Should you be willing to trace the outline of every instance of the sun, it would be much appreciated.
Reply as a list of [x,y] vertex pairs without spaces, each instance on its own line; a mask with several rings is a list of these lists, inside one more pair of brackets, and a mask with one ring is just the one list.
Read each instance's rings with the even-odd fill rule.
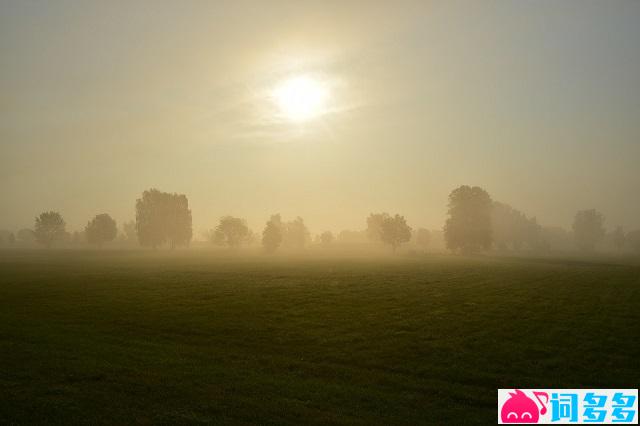
[[300,122],[306,121],[321,115],[324,111],[325,103],[328,96],[328,92],[325,86],[317,80],[308,76],[296,76],[288,79],[279,84],[273,92],[273,98],[284,116],[291,121]]

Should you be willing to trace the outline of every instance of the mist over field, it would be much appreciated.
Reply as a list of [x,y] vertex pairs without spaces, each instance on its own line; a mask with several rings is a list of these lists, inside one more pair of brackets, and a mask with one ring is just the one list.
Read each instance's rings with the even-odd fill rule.
[[[632,389],[640,383],[640,118],[640,2],[579,0],[522,2],[466,1],[160,1],[110,2],[61,0],[54,1],[0,1],[0,424],[486,424],[496,422],[496,390],[513,389],[511,406],[527,398],[527,412],[499,412],[499,422],[514,423],[558,415],[559,401],[529,399],[519,389]],[[610,418],[637,424],[637,405],[631,418],[614,411]],[[587,409],[580,420],[595,421]]]
[[[477,185],[488,191],[493,199],[510,205],[547,226],[571,227],[576,211],[594,208],[605,215],[608,228],[639,229],[638,166],[640,155],[638,110],[640,63],[637,2],[558,2],[512,3],[402,1],[402,5],[331,2],[301,3],[273,1],[267,6],[248,1],[228,3],[139,2],[125,7],[93,2],[62,1],[53,3],[3,2],[0,22],[2,113],[0,117],[0,228],[14,231],[33,226],[33,217],[46,210],[60,211],[71,230],[81,230],[94,215],[108,212],[119,224],[134,219],[135,200],[149,187],[187,195],[193,215],[194,238],[215,226],[222,215],[242,217],[258,232],[275,212],[288,218],[303,217],[311,232],[362,230],[364,219],[371,212],[400,212],[414,228],[441,229],[446,218],[448,193],[460,185]],[[301,101],[295,99],[297,89],[307,90]]]

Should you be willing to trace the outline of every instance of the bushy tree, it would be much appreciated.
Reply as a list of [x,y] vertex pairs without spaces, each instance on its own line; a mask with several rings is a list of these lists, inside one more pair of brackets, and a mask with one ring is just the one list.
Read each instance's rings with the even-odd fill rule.
[[519,250],[524,243],[526,236],[526,231],[528,223],[526,216],[521,212],[504,203],[494,202],[492,206],[492,237],[493,243],[501,250],[510,249]]
[[519,250],[525,245],[532,249],[536,249],[540,247],[540,236],[541,228],[538,224],[536,218],[527,218],[525,214],[504,203],[494,202],[492,206],[492,236],[493,244],[499,249],[504,250],[508,249]]
[[52,246],[54,242],[63,240],[66,235],[66,224],[59,212],[52,211],[40,213],[42,214],[35,218],[35,229],[34,233],[36,241],[48,248]]
[[471,187],[464,185],[453,190],[449,196],[448,217],[445,224],[444,231],[447,248],[454,251],[461,250],[464,254],[484,249],[489,249],[492,243],[492,230],[491,221],[492,199],[486,191],[477,186]]
[[594,249],[596,245],[602,241],[605,235],[604,222],[604,216],[594,209],[578,211],[574,219],[573,228],[575,242],[579,249],[586,251],[590,251]]
[[167,242],[171,249],[183,245],[188,245],[192,237],[192,220],[191,211],[188,207],[188,198],[183,194],[172,194],[159,191],[154,188],[143,192],[142,197],[136,201],[136,234],[141,245],[156,248]]
[[410,240],[411,236],[411,228],[408,226],[404,217],[397,214],[392,217],[388,215],[383,219],[380,228],[380,239],[383,243],[391,246],[394,252],[399,245]]
[[167,237],[165,228],[166,214],[166,204],[167,194],[154,189],[143,192],[142,197],[136,201],[136,232],[140,245],[155,248],[165,243]]
[[613,244],[616,249],[621,250],[625,245],[626,240],[626,236],[622,227],[618,225],[612,233],[612,240]]
[[424,228],[420,228],[415,231],[415,244],[419,247],[424,250],[426,250],[429,245],[431,241],[431,232],[428,230]]
[[230,216],[225,216],[220,219],[220,222],[212,234],[212,239],[215,244],[224,245],[233,248],[240,246],[244,242],[246,242],[250,234],[250,232],[245,220],[243,219]]
[[277,215],[272,215],[269,221],[267,221],[262,237],[262,244],[266,252],[275,252],[279,248],[282,243],[283,237],[283,226],[280,214],[275,214]]
[[310,241],[310,234],[301,217],[298,217],[294,220],[286,223],[284,228],[283,245],[288,248],[301,249]]
[[331,244],[334,240],[334,236],[332,232],[328,231],[324,231],[320,236],[320,241],[322,245],[327,246]]
[[87,225],[85,228],[85,235],[88,243],[101,247],[103,244],[114,240],[117,235],[117,225],[115,220],[108,214],[105,213],[96,215]]

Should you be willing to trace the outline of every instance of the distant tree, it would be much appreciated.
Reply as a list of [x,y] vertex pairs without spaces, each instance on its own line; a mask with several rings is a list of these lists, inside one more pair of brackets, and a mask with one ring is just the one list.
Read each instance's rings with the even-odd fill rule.
[[327,246],[331,244],[334,240],[334,236],[332,232],[328,231],[324,231],[320,236],[320,241],[322,245]]
[[286,223],[284,227],[283,244],[285,247],[299,249],[303,249],[310,239],[310,234],[301,217],[298,217],[294,220]]
[[65,238],[66,230],[65,231],[66,224],[61,215],[58,212],[50,211],[41,213],[35,220],[35,237],[38,242],[48,248],[50,248],[55,241],[60,241]]
[[225,216],[220,219],[219,224],[213,233],[213,242],[220,245],[225,245],[231,248],[239,247],[244,242],[245,242],[250,232],[245,220],[243,219],[230,216]]
[[382,225],[384,221],[390,217],[388,213],[371,213],[367,219],[367,226],[366,233],[367,237],[370,241],[377,242],[382,242]]
[[282,243],[283,237],[283,226],[280,214],[275,214],[277,215],[272,215],[269,221],[267,221],[262,237],[262,244],[266,252],[275,252],[279,248]]
[[444,231],[447,248],[454,251],[460,250],[464,253],[468,253],[483,249],[489,249],[492,243],[492,230],[491,221],[492,201],[488,193],[480,187],[471,187],[464,185],[453,190],[449,196],[448,213],[448,218],[445,224]]
[[513,249],[517,251],[526,245],[532,249],[537,249],[540,245],[540,227],[537,222],[536,218],[527,218],[525,214],[513,208],[507,204],[497,202],[493,202],[492,207],[491,222],[492,230],[492,239],[494,246],[501,250]]
[[640,253],[640,230],[634,230],[636,231],[631,231],[627,233],[626,238],[626,242],[631,249]]
[[30,229],[26,228],[22,228],[24,229],[20,229],[17,233],[17,240],[23,243],[32,243],[36,241],[36,237],[34,231]]
[[573,227],[575,243],[581,250],[590,251],[594,249],[596,245],[602,241],[605,235],[604,222],[604,216],[594,209],[578,211],[574,219]]
[[424,228],[420,228],[416,230],[415,235],[415,244],[419,247],[424,250],[426,250],[429,245],[431,241],[431,235],[430,231]]
[[15,244],[16,240],[15,236],[13,232],[11,232],[8,237],[8,241],[7,239],[9,245],[12,246]]
[[613,244],[616,248],[616,249],[620,250],[625,246],[626,238],[623,228],[621,226],[617,226],[613,232],[612,233],[612,240]]
[[167,235],[167,240],[171,249],[173,249],[178,246],[188,246],[192,238],[192,216],[191,211],[188,206],[188,198],[183,194],[168,194]]
[[167,242],[171,249],[181,245],[188,245],[192,237],[192,220],[191,211],[188,207],[188,198],[182,194],[172,194],[159,191],[154,188],[143,192],[142,197],[136,201],[136,234],[141,245],[156,248]]
[[404,217],[397,214],[394,217],[388,216],[384,218],[381,224],[381,229],[380,238],[383,243],[391,246],[394,252],[399,245],[410,240],[411,236],[411,228],[408,226]]
[[133,243],[137,241],[136,226],[136,222],[132,220],[133,221],[124,222],[122,226],[122,231],[124,235],[125,239],[128,243]]
[[115,220],[109,215],[105,213],[97,215],[89,222],[85,228],[86,241],[90,244],[96,245],[100,247],[107,242],[113,241],[117,235],[117,225]]
[[145,246],[149,246],[155,249],[165,243],[167,238],[165,226],[166,214],[167,194],[154,189],[143,192],[142,197],[136,201],[136,232],[140,245]]
[[526,216],[521,212],[504,203],[497,202],[493,202],[492,207],[491,223],[492,229],[492,239],[497,248],[501,250],[511,249],[515,250],[519,250],[525,242],[528,223]]

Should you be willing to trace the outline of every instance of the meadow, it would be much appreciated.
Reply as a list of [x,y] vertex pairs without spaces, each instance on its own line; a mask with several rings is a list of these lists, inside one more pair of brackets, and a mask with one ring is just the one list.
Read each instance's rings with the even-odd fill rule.
[[629,259],[601,258],[592,259],[465,257],[431,255],[383,257],[349,255],[247,256],[199,251],[0,251],[0,424],[201,424],[495,424],[497,388],[636,388],[640,382],[640,263]]

